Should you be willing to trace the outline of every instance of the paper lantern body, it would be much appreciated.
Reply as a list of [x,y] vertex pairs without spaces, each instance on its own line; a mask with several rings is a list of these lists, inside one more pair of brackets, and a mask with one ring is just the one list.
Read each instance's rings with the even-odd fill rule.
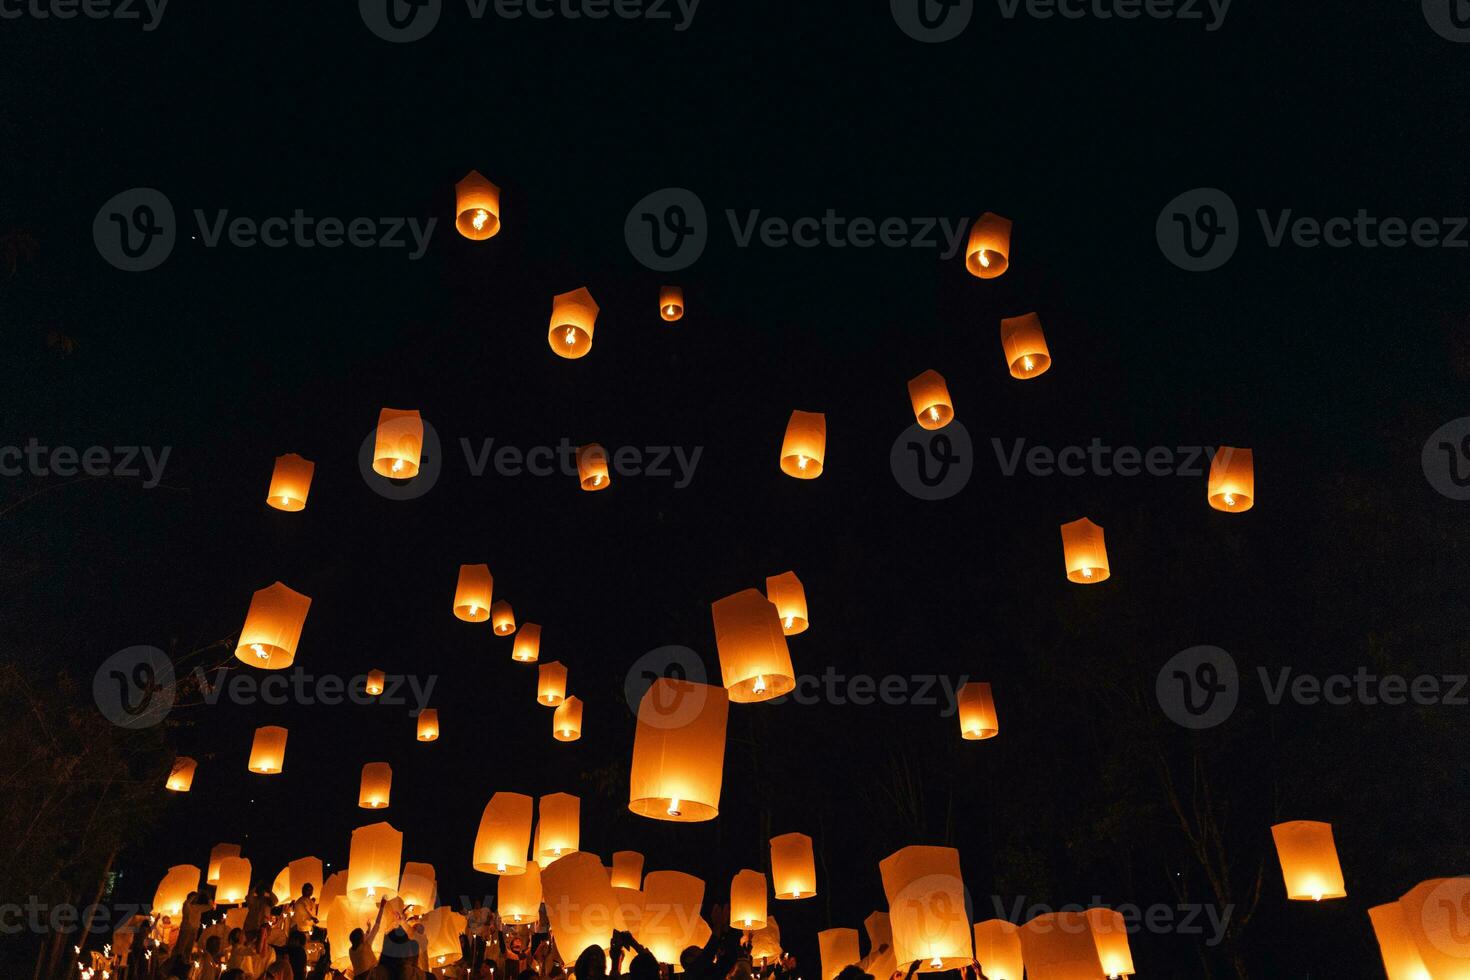
[[166,915],[176,922],[180,916],[183,904],[189,893],[197,891],[200,886],[201,871],[198,867],[190,865],[171,866],[156,889],[151,910],[156,915]]
[[432,909],[437,899],[437,877],[435,869],[431,864],[418,862],[404,862],[397,889],[398,897],[406,907],[413,907],[421,910]]
[[416,740],[423,742],[433,741],[438,739],[440,732],[439,717],[438,719],[437,709],[427,708],[421,710],[417,720],[416,729]]
[[475,870],[500,875],[519,875],[525,873],[532,828],[533,799],[529,796],[511,792],[496,792],[484,809],[474,845],[472,864]]
[[958,712],[963,739],[978,740],[991,738],[998,735],[998,721],[990,683],[969,681],[962,685],[958,693]]
[[560,357],[571,359],[581,358],[589,352],[592,345],[594,329],[599,307],[585,287],[555,296],[548,334],[548,341],[553,351]]
[[497,600],[492,604],[491,611],[492,628],[496,635],[509,635],[515,631],[515,622],[513,610],[510,603],[505,600]]
[[376,669],[372,669],[367,673],[364,687],[365,693],[371,696],[378,696],[382,694],[385,688],[385,674],[382,670]]
[[294,512],[304,511],[314,470],[314,462],[293,453],[276,457],[267,498],[268,505],[281,511]]
[[966,252],[966,267],[974,275],[983,279],[995,278],[1003,274],[1008,267],[1012,224],[1010,220],[986,211],[972,225]]
[[909,845],[879,862],[879,867],[889,905],[889,914],[896,959],[901,965],[920,960],[919,972],[936,972],[961,968],[973,959],[972,929],[965,906],[963,883],[958,850],[952,848]]
[[1039,377],[1049,369],[1051,360],[1043,329],[1039,317],[1034,313],[1028,313],[1018,317],[1002,319],[1000,328],[1002,347],[1008,369],[1012,377],[1023,380]]
[[730,889],[730,928],[749,930],[764,928],[767,909],[767,882],[764,873],[749,869],[742,869],[733,877]]
[[[779,925],[774,914],[768,914],[765,928],[754,931],[751,940],[751,956],[753,961],[764,965],[781,957],[782,951]],[[879,980],[887,980],[892,974],[872,974]]]
[[1023,980],[1023,958],[1019,927],[1004,919],[993,919],[974,924],[975,956],[986,977],[992,980]]
[[814,479],[820,476],[824,468],[826,431],[825,415],[796,410],[790,417],[781,448],[780,463],[782,471],[790,476],[801,479]]
[[610,878],[611,884],[616,888],[625,888],[637,890],[641,888],[642,872],[645,856],[637,851],[615,851],[612,856],[613,861]]
[[558,661],[539,663],[538,672],[538,685],[537,702],[547,706],[554,706],[559,704],[565,699],[567,668]]
[[260,774],[279,774],[283,769],[288,729],[278,726],[263,726],[255,730],[248,766],[250,771]]
[[1240,513],[1252,509],[1255,494],[1254,483],[1253,450],[1222,446],[1217,451],[1211,462],[1208,483],[1208,502],[1213,509],[1233,513]]
[[348,876],[346,886],[347,898],[359,902],[394,896],[398,888],[398,878],[401,862],[403,834],[386,822],[379,822],[353,830],[350,846]]
[[876,978],[891,978],[893,974],[899,970],[892,943],[892,931],[888,912],[874,911],[864,921],[864,927],[869,939],[870,952],[862,965],[865,972]]
[[285,880],[285,890],[273,890],[280,902],[293,901],[302,895],[304,885],[310,884],[319,901],[323,891],[324,868],[321,859],[313,856],[308,856],[291,861],[282,873]]
[[580,843],[580,798],[563,792],[541,796],[539,802],[538,837],[537,856],[553,860],[577,851]]
[[773,884],[776,898],[782,900],[792,900],[810,898],[816,894],[815,879],[815,866],[812,839],[807,835],[800,833],[789,833],[773,837],[770,843]]
[[1338,860],[1330,823],[1315,821],[1288,821],[1271,827],[1289,900],[1315,900],[1346,897],[1343,877]]
[[953,405],[944,377],[934,370],[928,370],[908,381],[908,389],[912,406],[918,425],[927,430],[936,430],[948,425],[954,416]]
[[452,908],[446,906],[432,909],[422,917],[427,958],[431,969],[438,970],[459,963],[463,957],[460,939],[466,929],[467,918],[455,912]]
[[267,669],[284,669],[293,663],[311,599],[278,581],[253,594],[235,651],[236,658],[247,665]]
[[1099,960],[1107,977],[1126,977],[1135,973],[1124,917],[1116,909],[1095,907],[1087,909],[1084,914],[1088,922]]
[[599,856],[586,852],[578,852],[561,857],[542,870],[541,883],[547,918],[563,960],[572,961],[589,946],[598,945],[606,952],[610,946],[617,900]]
[[456,229],[467,239],[478,241],[489,239],[500,231],[500,189],[476,170],[472,170],[456,184]]
[[207,870],[206,882],[210,884],[217,884],[221,863],[225,857],[239,857],[241,849],[239,845],[235,844],[220,843],[211,849]]
[[553,735],[556,740],[567,742],[578,740],[581,735],[583,708],[581,700],[575,696],[567,698],[556,707],[553,719]]
[[606,489],[611,485],[606,450],[599,444],[593,443],[577,447],[576,457],[579,481],[582,490],[592,492]]
[[644,902],[641,917],[639,939],[661,963],[675,965],[679,963],[679,954],[695,941],[705,886],[701,879],[681,872],[671,871],[654,871],[645,875],[643,891]]
[[376,429],[373,468],[378,475],[392,479],[408,479],[418,475],[423,445],[423,423],[419,411],[382,408]]
[[492,602],[493,578],[486,564],[460,566],[453,607],[454,616],[462,621],[478,623],[489,620]]
[[614,921],[617,928],[627,931],[636,939],[639,935],[644,897],[640,889],[614,886],[613,890],[617,904],[615,908]]
[[836,976],[847,966],[857,964],[860,959],[859,935],[856,929],[848,928],[833,928],[818,932],[821,976],[823,980],[835,980]]
[[251,880],[251,861],[242,857],[233,856],[223,858],[220,863],[215,900],[217,905],[235,905],[243,903],[249,892]]
[[196,760],[187,756],[180,756],[175,759],[166,782],[166,789],[172,791],[186,793],[190,791],[197,766]]
[[360,784],[359,808],[376,809],[386,808],[390,801],[392,776],[391,766],[385,762],[366,763],[362,769]]
[[648,688],[639,705],[630,775],[629,807],[633,812],[654,819],[688,822],[711,820],[718,814],[722,777],[729,698],[722,688],[669,678],[657,678]]
[[1080,912],[1058,912],[1037,916],[1019,928],[1027,980],[1097,980],[1105,976],[1087,916]]
[[526,865],[525,873],[518,875],[500,875],[497,884],[497,898],[499,914],[504,922],[518,924],[538,921],[542,898],[541,867],[533,862]]
[[1399,902],[1390,902],[1369,909],[1368,911],[1388,980],[1432,980],[1406,922],[1403,908]]
[[747,589],[712,603],[712,614],[724,685],[732,702],[743,703],[761,702],[787,693],[795,687],[794,672],[776,606],[757,590]]
[[666,285],[661,287],[659,296],[660,314],[663,320],[667,322],[674,322],[680,320],[684,313],[684,298],[682,288],[674,285]]
[[346,893],[348,874],[347,870],[341,870],[328,877],[321,888],[319,901],[323,904],[327,904],[337,897],[344,897]]
[[529,622],[524,624],[516,635],[513,646],[513,660],[526,663],[537,662],[539,655],[539,646],[541,635],[541,626]]
[[1110,574],[1103,529],[1085,517],[1061,526],[1065,567],[1068,580],[1080,584],[1096,584],[1106,580]]
[[798,635],[809,627],[807,605],[804,587],[794,572],[788,572],[766,578],[766,597],[776,607],[784,635]]
[[1465,980],[1470,977],[1470,931],[1466,927],[1466,910],[1470,908],[1470,877],[1428,879],[1404,894],[1399,901],[1403,920],[1427,971],[1427,976],[1435,980]]

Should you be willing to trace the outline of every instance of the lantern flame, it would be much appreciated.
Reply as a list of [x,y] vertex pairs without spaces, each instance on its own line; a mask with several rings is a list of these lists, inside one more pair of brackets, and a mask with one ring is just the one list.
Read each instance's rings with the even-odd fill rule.
[[1236,499],[1233,493],[1228,492],[1223,495],[1224,504],[1232,508],[1236,503]]
[[1025,355],[1022,360],[1023,364],[1023,369],[1028,372],[1034,370],[1034,359],[1029,355]]
[[575,327],[568,327],[565,336],[565,343],[569,345],[575,345]]
[[758,675],[753,689],[754,693],[763,693],[766,689],[766,684],[763,677]]
[[989,268],[991,263],[990,261],[989,254],[987,251],[982,250],[979,254],[980,265],[985,268]]
[[263,660],[270,660],[270,655],[264,648],[262,644],[258,643],[251,643],[250,647],[257,657]]
[[482,208],[475,210],[471,223],[475,230],[482,230],[489,217],[488,211]]
[[679,808],[679,798],[672,798],[667,810],[667,814],[670,816],[677,817],[681,815]]
[[403,468],[405,462],[401,459],[395,459],[391,467],[391,471],[395,473],[400,472]]

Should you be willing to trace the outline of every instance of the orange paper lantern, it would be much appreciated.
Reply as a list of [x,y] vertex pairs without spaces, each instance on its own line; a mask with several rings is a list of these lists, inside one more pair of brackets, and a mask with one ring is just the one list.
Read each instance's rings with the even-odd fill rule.
[[437,740],[440,733],[440,727],[437,709],[426,708],[422,710],[418,716],[416,730],[417,741],[426,742]]
[[1135,973],[1127,932],[1126,923],[1121,913],[1113,908],[1088,908],[1084,913],[1088,922],[1099,960],[1106,975],[1110,978],[1128,977]]
[[380,822],[355,829],[351,836],[348,871],[346,886],[347,897],[357,902],[374,901],[382,897],[394,897],[398,888],[403,835],[387,822]]
[[503,599],[494,601],[490,609],[493,630],[497,636],[509,635],[514,632],[516,628],[513,610],[509,602]]
[[1017,317],[1001,319],[1001,340],[1006,363],[1012,377],[1023,380],[1035,378],[1046,372],[1052,363],[1040,320],[1034,312]]
[[424,952],[431,970],[439,970],[458,964],[463,958],[461,939],[467,924],[467,917],[459,914],[449,907],[445,906],[433,909],[422,917]]
[[372,669],[367,673],[364,687],[365,693],[371,696],[378,696],[383,693],[385,685],[385,674],[382,670],[376,669]]
[[972,928],[968,919],[958,849],[916,845],[903,848],[881,861],[879,867],[888,904],[896,958],[901,965],[920,961],[919,972],[936,972],[961,968],[973,960]]
[[594,853],[580,852],[560,858],[542,870],[541,880],[547,918],[561,956],[571,962],[590,946],[598,945],[606,952],[610,946],[617,900],[600,860]]
[[592,345],[594,329],[599,307],[586,287],[554,296],[547,341],[558,356],[570,359],[581,358],[589,352]]
[[886,912],[874,911],[864,921],[864,928],[868,936],[870,949],[869,954],[861,964],[863,971],[876,978],[890,978],[900,970],[892,947],[892,931],[889,917]]
[[1085,517],[1061,526],[1065,567],[1068,580],[1080,584],[1096,584],[1108,579],[1110,572],[1103,529]]
[[272,890],[280,902],[293,901],[301,896],[305,885],[310,884],[319,901],[323,890],[324,869],[322,860],[312,855],[291,861],[278,877],[276,885]]
[[767,882],[764,873],[749,869],[742,869],[733,877],[730,889],[730,926],[735,929],[750,930],[765,928],[767,908]]
[[1288,821],[1271,827],[1289,900],[1317,900],[1346,897],[1343,875],[1339,863],[1330,823],[1315,821]]
[[464,563],[460,567],[453,607],[455,618],[468,622],[483,622],[489,620],[492,601],[493,578],[486,564],[469,565]]
[[385,762],[366,763],[362,769],[360,784],[359,808],[377,809],[386,808],[389,804],[391,791],[392,773],[391,766]]
[[1098,980],[1105,975],[1087,917],[1082,912],[1057,912],[1037,916],[1019,928],[1027,976],[1033,980]]
[[678,871],[655,871],[645,875],[639,939],[660,962],[673,966],[680,972],[679,956],[688,946],[693,945],[701,923],[699,914],[706,884],[699,878]]
[[944,377],[934,370],[928,370],[908,381],[908,389],[912,406],[918,425],[927,430],[936,430],[948,425],[954,416],[953,405]]
[[250,771],[260,774],[279,774],[283,768],[288,729],[278,726],[263,726],[255,730],[248,766]]
[[581,700],[574,696],[567,698],[556,707],[553,720],[553,735],[556,740],[568,742],[579,740],[581,733],[583,709]]
[[266,503],[270,506],[281,511],[296,512],[304,510],[314,472],[314,462],[293,453],[276,457]]
[[966,251],[966,267],[974,275],[983,279],[995,278],[1003,274],[1008,267],[1012,221],[986,211],[973,223]]
[[241,846],[237,844],[220,843],[211,849],[207,870],[206,882],[210,884],[217,883],[221,864],[224,858],[240,856]]
[[718,813],[723,767],[729,699],[724,689],[698,683],[661,677],[653,681],[639,704],[630,776],[629,810],[654,819],[689,822],[713,819]]
[[659,302],[660,306],[660,314],[663,320],[670,322],[678,321],[684,315],[684,298],[682,288],[674,285],[666,285],[660,288]]
[[456,184],[456,228],[467,239],[478,241],[489,239],[500,231],[500,189],[476,170],[472,170]]
[[615,851],[612,856],[613,861],[610,878],[613,888],[641,889],[641,883],[644,855],[638,851]]
[[[763,965],[778,959],[783,955],[779,925],[774,914],[768,914],[766,926],[762,929],[753,931],[751,938],[751,959]],[[892,974],[872,974],[879,980],[887,980]]]
[[378,475],[392,479],[408,479],[416,476],[419,470],[423,445],[423,423],[419,411],[383,408],[380,412],[375,438],[373,469]]
[[513,647],[513,660],[527,663],[536,662],[539,656],[539,645],[541,637],[541,626],[529,622],[524,624],[516,635]]
[[578,851],[580,836],[580,800],[578,796],[562,793],[542,795],[539,800],[538,845],[536,849],[538,857],[554,859]]
[[815,896],[815,867],[812,838],[802,833],[788,833],[771,838],[770,844],[772,873],[776,898],[783,900],[805,899]]
[[798,635],[809,627],[807,603],[802,583],[793,571],[766,578],[766,597],[776,607],[784,635]]
[[958,692],[958,713],[963,738],[967,740],[978,740],[992,738],[998,735],[998,722],[990,684],[985,682],[965,682]]
[[580,486],[585,491],[596,491],[605,489],[611,485],[606,452],[600,444],[593,443],[577,447],[576,457]]
[[1251,509],[1254,503],[1254,483],[1253,450],[1222,446],[1217,451],[1212,460],[1208,481],[1208,502],[1213,509],[1233,513],[1240,513]]
[[538,686],[537,701],[543,705],[554,706],[562,702],[565,698],[567,675],[567,668],[558,661],[539,663],[538,672]]
[[475,870],[500,875],[518,875],[526,873],[527,853],[531,838],[533,801],[530,796],[511,792],[497,792],[491,798],[484,809],[474,845],[472,864]]
[[1391,902],[1368,909],[1368,911],[1388,980],[1433,980],[1409,929],[1402,905],[1398,902]]
[[175,759],[166,782],[166,790],[185,793],[190,791],[197,766],[196,760],[187,756],[180,756]]
[[757,590],[747,589],[712,603],[712,615],[723,680],[731,701],[742,703],[766,701],[791,691],[795,686],[794,671],[776,606]]
[[975,957],[988,980],[1023,980],[1023,956],[1019,927],[1004,919],[992,919],[975,924],[973,931],[974,937]]
[[405,862],[401,873],[397,890],[398,896],[405,906],[421,910],[434,908],[437,897],[437,874],[432,864],[416,862]]
[[792,412],[783,440],[780,456],[781,470],[789,476],[801,479],[814,479],[820,476],[824,468],[826,432],[825,414],[797,411]]
[[1464,980],[1470,976],[1470,934],[1465,927],[1464,910],[1470,907],[1470,878],[1461,876],[1426,880],[1404,894],[1399,901],[1403,920],[1427,971],[1427,976],[1433,980]]
[[222,858],[219,867],[219,876],[216,885],[215,904],[220,905],[237,905],[243,903],[249,892],[252,870],[250,860],[237,856]]
[[235,651],[235,658],[248,665],[273,670],[289,667],[294,661],[300,637],[311,601],[310,597],[298,593],[278,581],[253,594]]
[[498,878],[497,887],[498,912],[503,922],[514,924],[537,922],[543,898],[540,866],[534,862],[528,863],[522,875],[502,875]]
[[857,964],[860,959],[859,935],[856,929],[848,928],[832,928],[818,932],[821,974],[822,980],[834,980],[841,971],[848,966]]
[[153,915],[167,916],[176,922],[181,914],[183,904],[189,893],[199,891],[201,873],[198,867],[191,865],[180,865],[170,867],[156,889],[151,908]]

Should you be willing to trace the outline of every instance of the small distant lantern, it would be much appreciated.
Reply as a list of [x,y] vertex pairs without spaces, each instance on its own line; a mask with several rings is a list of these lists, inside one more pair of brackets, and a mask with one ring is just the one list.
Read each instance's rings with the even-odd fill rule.
[[478,241],[489,239],[500,231],[500,189],[475,170],[471,170],[456,186],[456,228],[467,239]]
[[215,899],[216,905],[241,905],[249,893],[252,872],[251,863],[248,859],[238,856],[224,857],[220,864]]
[[852,928],[832,928],[820,931],[818,935],[821,976],[822,980],[834,980],[844,968],[858,963],[860,959],[859,935],[857,930]]
[[374,696],[378,696],[382,694],[385,688],[385,673],[379,669],[372,669],[367,673],[364,690],[367,695]]
[[567,676],[567,668],[558,661],[551,661],[538,664],[538,685],[537,702],[551,707],[559,704],[565,699]]
[[541,637],[541,626],[530,622],[524,624],[516,635],[513,646],[513,660],[528,663],[537,662],[539,655],[539,645]]
[[1105,975],[1088,919],[1083,912],[1055,912],[1037,916],[1020,927],[1019,931],[1026,970],[1028,977],[1062,980],[1095,980]]
[[679,955],[693,943],[701,921],[699,913],[703,901],[705,885],[702,879],[678,871],[654,871],[645,876],[643,891],[644,901],[638,938],[660,962],[675,966],[679,963]]
[[490,609],[492,602],[493,578],[486,564],[462,564],[459,570],[458,581],[454,598],[453,611],[456,618],[468,622],[483,622],[490,619]]
[[1403,921],[1427,971],[1422,976],[1435,979],[1462,980],[1466,975],[1466,966],[1470,961],[1470,933],[1465,929],[1464,910],[1470,907],[1470,878],[1462,876],[1426,880],[1408,891],[1399,900]]
[[998,736],[998,721],[990,684],[986,682],[965,682],[958,692],[958,712],[963,738],[967,740],[981,740]]
[[742,869],[733,877],[730,889],[730,928],[744,930],[764,929],[767,910],[767,882],[764,873],[750,869]]
[[1103,528],[1084,517],[1076,521],[1061,525],[1065,567],[1068,580],[1080,584],[1097,584],[1107,579],[1110,573]]
[[433,908],[437,897],[437,874],[432,864],[416,862],[405,862],[397,889],[398,897],[405,906],[422,910]]
[[1288,899],[1317,901],[1345,897],[1346,892],[1330,823],[1317,821],[1290,821],[1274,825],[1271,829],[1281,866]]
[[502,636],[514,633],[516,628],[514,615],[511,605],[508,601],[501,599],[494,602],[491,607],[491,613],[492,629],[496,635]]
[[684,299],[682,287],[673,285],[666,285],[661,287],[659,296],[660,314],[664,321],[673,322],[680,320],[684,314]]
[[440,729],[437,709],[427,708],[421,710],[417,720],[416,735],[417,740],[423,742],[433,741],[439,739]]
[[1407,923],[1402,905],[1397,901],[1369,908],[1368,911],[1388,980],[1430,980],[1431,976],[1418,949]]
[[992,919],[975,924],[973,931],[974,937],[975,957],[984,975],[991,980],[1023,980],[1023,954],[1018,925],[1002,919]]
[[359,808],[375,809],[386,808],[389,804],[391,791],[392,773],[391,766],[385,762],[366,763],[362,769],[360,784]]
[[814,479],[820,476],[824,468],[826,433],[825,414],[796,410],[790,417],[781,448],[780,463],[782,471],[788,475],[800,479]]
[[962,968],[973,960],[972,928],[968,919],[958,849],[916,845],[903,848],[881,861],[879,867],[888,902],[896,959],[901,964],[919,961],[919,972],[939,972]]
[[766,578],[766,597],[776,607],[784,635],[788,636],[800,634],[809,627],[807,603],[803,585],[793,570]]
[[260,774],[279,774],[283,768],[288,730],[280,726],[262,726],[255,730],[248,766],[250,771]]
[[723,688],[660,676],[652,682],[639,704],[630,775],[629,807],[634,813],[655,819],[682,822],[706,821],[717,817],[721,789],[729,699]]
[[1253,450],[1222,446],[1218,450],[1212,460],[1208,481],[1208,502],[1213,509],[1233,513],[1240,513],[1252,509],[1255,494],[1254,485]]
[[539,800],[539,817],[537,825],[539,837],[536,856],[554,860],[568,854],[578,851],[580,840],[580,800],[577,796],[564,793],[555,793],[541,796]]
[[765,701],[791,691],[795,686],[794,671],[776,606],[757,590],[747,589],[712,603],[713,623],[724,683],[731,701],[745,703]]
[[589,947],[596,945],[607,951],[611,941],[617,900],[600,860],[594,853],[580,852],[561,858],[542,870],[541,881],[547,920],[561,955],[568,960],[576,959]]
[[606,450],[599,444],[593,443],[577,447],[576,458],[580,487],[585,491],[596,491],[605,489],[611,485]]
[[239,844],[220,843],[211,849],[207,870],[206,884],[217,884],[221,862],[228,857],[239,857],[241,849]]
[[166,782],[166,789],[171,791],[185,793],[190,792],[197,765],[196,759],[186,756],[180,756],[175,759]]
[[491,798],[484,809],[474,845],[472,864],[475,870],[498,875],[520,875],[526,872],[528,846],[531,840],[533,801],[530,796],[511,792],[497,792]]
[[966,251],[966,267],[974,275],[983,279],[995,278],[1003,274],[1008,267],[1012,224],[1010,220],[986,211],[973,223]]
[[423,423],[419,411],[383,408],[380,413],[375,438],[373,470],[381,476],[392,479],[408,479],[418,475],[423,445]]
[[770,844],[772,874],[776,898],[780,900],[791,900],[811,898],[816,894],[815,879],[815,866],[812,837],[801,833],[789,833],[771,838]]
[[1127,932],[1127,926],[1122,913],[1115,909],[1097,907],[1086,909],[1085,914],[1100,962],[1107,977],[1116,978],[1132,976],[1135,972]]
[[289,667],[294,661],[300,637],[311,601],[310,597],[299,593],[278,581],[253,594],[235,651],[235,658],[248,665],[273,670]]
[[583,705],[579,698],[573,696],[567,698],[556,707],[553,720],[553,733],[555,740],[569,742],[578,740],[581,735],[583,711]]
[[176,921],[181,913],[183,904],[189,893],[198,890],[201,876],[200,869],[192,865],[171,866],[156,889],[151,909],[154,914],[168,916]]
[[934,370],[927,370],[907,382],[912,407],[918,424],[926,430],[936,430],[948,425],[954,416],[953,405],[944,377]]
[[638,851],[615,851],[612,856],[611,884],[616,888],[640,889],[645,856]]
[[511,924],[524,924],[538,921],[540,907],[543,901],[540,866],[532,862],[527,864],[524,874],[500,876],[497,883],[497,896],[498,912],[503,922]]
[[461,940],[467,924],[467,917],[456,912],[447,906],[432,909],[423,916],[421,924],[424,931],[425,953],[432,970],[439,970],[459,963],[464,957]]
[[599,312],[599,306],[585,287],[554,297],[548,337],[548,341],[553,351],[560,357],[571,359],[581,358],[589,352],[592,345],[595,322]]
[[397,893],[402,852],[403,834],[386,822],[380,822],[355,829],[351,836],[346,890],[348,898],[358,902],[376,901],[380,897],[392,897]]
[[294,512],[304,511],[314,470],[314,462],[292,453],[282,455],[276,458],[267,498],[268,505],[281,511]]
[[1001,342],[1007,366],[1012,377],[1023,380],[1035,378],[1046,372],[1052,363],[1039,317],[1033,312],[1018,317],[1001,319]]

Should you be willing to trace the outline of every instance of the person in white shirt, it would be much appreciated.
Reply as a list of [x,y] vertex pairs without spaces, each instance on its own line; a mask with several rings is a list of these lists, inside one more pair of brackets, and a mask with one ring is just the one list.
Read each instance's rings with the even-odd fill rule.
[[314,889],[312,883],[305,883],[302,888],[302,895],[292,904],[292,930],[307,934],[308,939],[318,925],[318,902],[313,896]]

